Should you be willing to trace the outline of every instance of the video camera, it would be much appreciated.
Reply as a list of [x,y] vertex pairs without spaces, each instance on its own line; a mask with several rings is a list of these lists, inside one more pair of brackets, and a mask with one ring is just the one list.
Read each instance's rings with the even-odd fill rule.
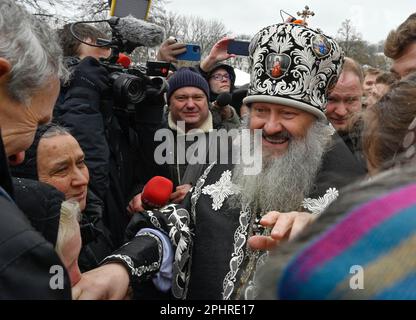
[[[149,96],[160,96],[167,91],[167,83],[165,79],[159,76],[153,76],[153,74],[148,72],[149,69],[143,66],[130,67],[126,68],[119,64],[113,62],[109,59],[103,59],[99,61],[109,72],[109,78],[112,85],[112,90],[114,103],[114,107],[118,109],[123,109],[129,112],[135,112],[137,106],[145,100]],[[166,69],[165,63],[163,62],[159,64],[161,69]]]
[[[162,77],[166,77],[171,67],[170,63],[164,62],[148,62],[146,67],[142,65],[132,66],[124,66],[118,62],[122,51],[129,54],[136,48],[147,44],[153,46],[162,41],[164,36],[163,32],[160,27],[131,17],[123,18],[112,17],[108,20],[92,21],[82,21],[73,23],[70,28],[71,35],[82,43],[90,46],[111,48],[111,55],[106,59],[100,57],[100,64],[108,70],[109,74],[109,78],[112,85],[114,108],[119,111],[125,111],[129,113],[135,113],[139,105],[148,97],[153,97],[162,96],[167,90],[167,81]],[[74,29],[76,25],[87,23],[96,23],[99,22],[106,22],[110,25],[112,32],[112,39],[97,39],[96,44],[91,44],[79,38]],[[137,30],[143,31],[144,35],[136,34]]]

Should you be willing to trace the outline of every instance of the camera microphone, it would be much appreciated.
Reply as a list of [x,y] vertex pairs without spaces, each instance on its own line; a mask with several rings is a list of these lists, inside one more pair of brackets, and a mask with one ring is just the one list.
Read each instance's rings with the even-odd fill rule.
[[161,44],[165,37],[165,33],[163,28],[155,24],[147,22],[143,20],[137,19],[130,15],[129,16],[120,18],[116,17],[111,17],[108,21],[112,28],[118,32],[122,37],[124,39],[132,43],[148,47],[154,47]]

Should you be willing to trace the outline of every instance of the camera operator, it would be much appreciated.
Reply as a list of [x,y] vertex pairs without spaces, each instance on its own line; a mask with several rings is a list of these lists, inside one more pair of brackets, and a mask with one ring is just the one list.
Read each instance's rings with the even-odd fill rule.
[[[108,187],[108,166],[109,150],[105,139],[103,119],[100,110],[100,101],[104,92],[110,89],[107,70],[99,64],[98,59],[108,57],[112,51],[108,48],[100,48],[89,46],[77,40],[71,35],[69,23],[58,31],[59,37],[66,61],[73,70],[73,76],[69,86],[62,87],[58,103],[54,110],[54,118],[71,130],[81,145],[89,147],[86,151],[86,161],[91,174],[91,187],[98,196],[103,199]],[[98,38],[106,38],[106,34],[91,26],[82,24],[76,26],[75,31],[85,41],[94,44]]]
[[[90,180],[89,187],[105,204],[103,220],[111,232],[113,241],[116,245],[121,243],[129,217],[126,209],[131,193],[137,189],[137,170],[140,166],[136,158],[138,153],[134,151],[137,138],[135,132],[122,120],[115,116],[113,109],[113,101],[109,71],[97,59],[108,57],[111,53],[110,48],[100,48],[89,46],[76,40],[70,32],[70,26],[66,25],[59,33],[60,38],[66,60],[73,70],[72,78],[68,86],[62,88],[60,99],[54,110],[55,121],[70,129],[84,151],[86,164],[90,171]],[[74,26],[74,33],[85,42],[95,44],[98,38],[108,38],[105,34],[90,25],[80,24]]]

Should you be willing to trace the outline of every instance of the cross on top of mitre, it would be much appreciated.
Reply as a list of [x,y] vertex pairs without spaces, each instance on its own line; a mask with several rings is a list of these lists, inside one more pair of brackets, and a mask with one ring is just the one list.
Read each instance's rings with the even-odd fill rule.
[[311,9],[307,6],[306,5],[303,11],[298,11],[297,14],[298,16],[302,17],[303,20],[306,25],[306,19],[310,17],[315,15],[316,14],[312,11],[308,9]]

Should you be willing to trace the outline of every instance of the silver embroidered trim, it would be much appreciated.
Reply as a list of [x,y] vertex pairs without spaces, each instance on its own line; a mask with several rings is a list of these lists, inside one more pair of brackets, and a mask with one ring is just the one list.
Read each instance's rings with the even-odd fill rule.
[[[149,236],[153,238],[157,242],[158,246],[158,261],[153,263],[149,265],[145,265],[135,268],[132,259],[128,256],[119,254],[111,255],[105,258],[103,262],[112,259],[121,259],[126,263],[130,270],[131,275],[134,276],[140,277],[148,273],[159,270],[160,268],[163,255],[163,251],[162,244],[159,238],[155,235],[151,233],[146,232],[139,235],[138,237],[143,236]],[[128,243],[124,245],[123,246],[127,245]]]
[[329,188],[323,196],[318,198],[319,199],[306,198],[303,200],[302,205],[305,209],[309,210],[311,213],[316,214],[321,214],[332,202],[338,198],[339,194],[338,190],[335,188]]
[[162,244],[160,240],[156,235],[146,232],[139,235],[138,237],[143,236],[149,236],[156,240],[158,245],[158,249],[159,257],[157,262],[154,262],[149,265],[143,265],[135,268],[132,260],[129,256],[125,255],[117,254],[106,257],[104,261],[111,259],[121,259],[126,263],[130,270],[131,275],[134,276],[141,277],[146,274],[159,270],[161,265],[163,251]]
[[223,283],[223,300],[229,300],[232,293],[233,293],[235,286],[237,272],[239,271],[242,262],[244,258],[244,252],[243,248],[246,243],[247,237],[247,232],[249,225],[251,214],[251,212],[248,204],[244,204],[242,208],[239,219],[240,225],[236,230],[234,236],[234,250],[231,257],[230,263],[230,270],[225,277]]
[[269,252],[264,252],[258,259],[256,265],[256,270],[253,276],[252,280],[249,281],[247,286],[244,291],[244,299],[247,300],[253,300],[257,298],[258,294],[258,285],[257,281],[258,271],[267,261],[269,256]]
[[191,218],[195,224],[196,215],[195,208],[201,193],[201,189],[209,173],[215,164],[215,162],[208,167],[197,181],[194,191],[191,196],[191,216],[186,209],[177,209],[173,206],[173,211],[168,220],[172,223],[172,228],[169,235],[173,242],[177,247],[175,254],[175,258],[173,266],[173,276],[172,293],[175,298],[182,299],[186,298],[189,283],[191,266],[192,264],[191,254],[193,242],[193,234],[190,228]]
[[157,228],[161,230],[163,230],[159,222],[159,221],[152,211],[147,211],[148,215],[150,218],[150,222]]
[[217,212],[222,206],[226,198],[232,195],[239,193],[238,187],[232,183],[231,179],[232,173],[230,170],[225,170],[222,174],[219,180],[215,183],[204,187],[202,191],[203,194],[211,196],[213,201],[212,204],[212,209]]
[[195,210],[196,204],[201,194],[201,190],[209,173],[212,169],[216,162],[214,162],[208,167],[207,167],[203,174],[198,180],[196,184],[194,192],[191,197],[191,212],[193,216],[194,222],[195,220],[196,214]]
[[[319,66],[315,65],[316,59],[310,45],[308,45],[308,40],[312,33],[308,31],[303,31],[290,24],[282,24],[280,25],[272,26],[267,34],[260,35],[259,41],[263,44],[256,47],[252,57],[253,67],[252,65],[251,78],[255,80],[251,85],[251,95],[262,94],[273,96],[285,96],[298,101],[302,100],[316,107],[320,107],[326,103],[326,98],[320,88],[326,87],[330,76],[341,66],[333,63],[341,58],[341,50],[335,50],[333,56],[329,56],[320,60]],[[268,79],[262,81],[258,75],[265,73],[263,65],[267,55],[270,49],[262,46],[270,41],[268,45],[272,51],[281,54],[291,50],[291,56],[294,66],[290,71],[296,80],[288,83],[284,79],[276,83],[274,79]],[[304,49],[294,48],[295,43]]]
[[175,298],[182,299],[186,298],[186,286],[189,280],[189,272],[188,263],[190,259],[190,252],[192,248],[192,234],[189,225],[190,227],[191,218],[189,213],[186,209],[170,204],[159,211],[168,216],[168,226],[170,227],[169,236],[173,245],[176,246],[175,255],[173,265],[173,272],[172,293]]
[[130,273],[133,274],[134,266],[134,264],[132,260],[129,256],[119,254],[115,254],[113,255],[108,256],[102,261],[105,262],[111,259],[120,259],[124,261],[130,269]]

